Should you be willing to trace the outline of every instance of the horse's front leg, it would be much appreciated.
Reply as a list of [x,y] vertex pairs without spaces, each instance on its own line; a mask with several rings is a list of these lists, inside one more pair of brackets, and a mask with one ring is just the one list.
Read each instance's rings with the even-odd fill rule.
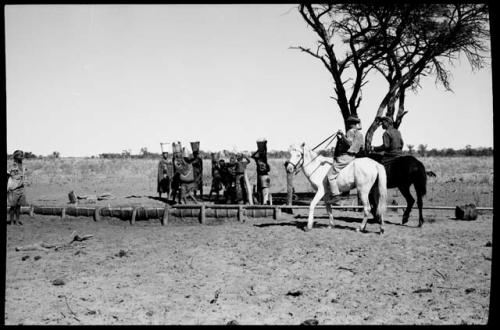
[[334,228],[334,220],[332,208],[330,204],[329,203],[325,203],[326,208],[329,218],[329,228],[332,229]]
[[307,227],[304,229],[307,231],[311,230],[313,226],[314,218],[314,210],[317,204],[321,199],[324,195],[324,187],[320,186],[313,199],[310,204],[308,220]]

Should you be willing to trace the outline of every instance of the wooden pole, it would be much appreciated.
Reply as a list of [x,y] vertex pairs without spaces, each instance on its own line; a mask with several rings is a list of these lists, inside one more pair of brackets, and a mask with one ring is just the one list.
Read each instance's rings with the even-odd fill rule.
[[274,211],[273,216],[274,220],[279,220],[281,217],[281,208],[279,206],[275,206],[274,209]]
[[134,209],[133,209],[130,221],[130,224],[133,225],[135,224],[137,212],[138,207],[134,207]]
[[165,206],[163,215],[161,223],[163,225],[168,224],[169,217],[169,213],[170,205],[167,203]]
[[202,204],[200,208],[200,220],[201,224],[205,224],[206,222],[206,216],[205,209],[206,209],[204,204]]
[[243,205],[238,205],[238,210],[237,217],[239,222],[243,222]]
[[101,220],[100,213],[100,212],[102,208],[100,207],[96,207],[94,211],[94,217],[93,215],[94,221],[99,221]]

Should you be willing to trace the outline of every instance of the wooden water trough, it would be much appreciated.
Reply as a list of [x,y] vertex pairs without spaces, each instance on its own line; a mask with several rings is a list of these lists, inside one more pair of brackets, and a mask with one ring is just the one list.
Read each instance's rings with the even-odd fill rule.
[[[64,218],[68,216],[80,216],[93,217],[94,221],[98,221],[103,217],[115,217],[125,220],[129,220],[132,225],[137,220],[159,219],[162,225],[168,224],[170,217],[196,219],[202,224],[207,224],[207,218],[215,219],[220,218],[235,218],[241,222],[248,218],[254,218],[271,217],[276,220],[280,219],[283,210],[307,210],[310,208],[306,205],[252,205],[230,204],[202,204],[180,205],[172,205],[166,204],[166,207],[98,207],[66,206],[35,206],[21,207],[21,213],[33,216],[35,214],[60,216]],[[363,206],[351,205],[343,205],[341,206],[332,206],[332,209],[349,210],[361,210]],[[422,209],[443,210],[455,210],[455,207],[447,206],[427,206]],[[477,211],[493,211],[493,207],[477,207]],[[405,209],[407,206],[396,206],[388,205],[386,209]],[[325,205],[318,205],[315,210],[325,210]]]

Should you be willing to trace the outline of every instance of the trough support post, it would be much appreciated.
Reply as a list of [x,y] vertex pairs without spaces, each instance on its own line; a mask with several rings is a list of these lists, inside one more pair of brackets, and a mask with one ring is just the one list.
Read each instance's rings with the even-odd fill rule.
[[34,207],[32,204],[30,207],[29,215],[32,219],[34,216]]
[[206,209],[205,204],[202,204],[200,207],[200,220],[201,224],[205,224],[206,222],[206,211],[205,213]]
[[169,215],[169,211],[170,207],[168,203],[165,206],[163,216],[161,220],[161,225],[169,224],[168,223]]
[[100,214],[100,210],[101,212],[102,207],[96,207],[94,211],[94,221],[100,221],[101,219]]
[[275,206],[274,208],[273,219],[275,220],[279,220],[281,217],[281,208],[279,206]]
[[133,209],[130,221],[130,224],[133,225],[135,224],[137,212],[138,207],[134,207],[134,209]]
[[243,222],[244,218],[243,220],[243,205],[238,205],[238,211],[237,215],[238,219],[239,222]]
[[66,215],[66,209],[64,206],[61,210],[61,219],[65,219]]

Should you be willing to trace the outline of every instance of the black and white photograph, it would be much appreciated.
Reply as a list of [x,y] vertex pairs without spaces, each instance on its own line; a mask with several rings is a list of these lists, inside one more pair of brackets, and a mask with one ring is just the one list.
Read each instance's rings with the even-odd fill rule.
[[492,288],[494,156],[492,45],[493,11],[488,3],[361,3],[299,4],[4,4],[5,120],[7,183],[6,214],[2,234],[4,269],[2,325],[490,325],[494,317]]

